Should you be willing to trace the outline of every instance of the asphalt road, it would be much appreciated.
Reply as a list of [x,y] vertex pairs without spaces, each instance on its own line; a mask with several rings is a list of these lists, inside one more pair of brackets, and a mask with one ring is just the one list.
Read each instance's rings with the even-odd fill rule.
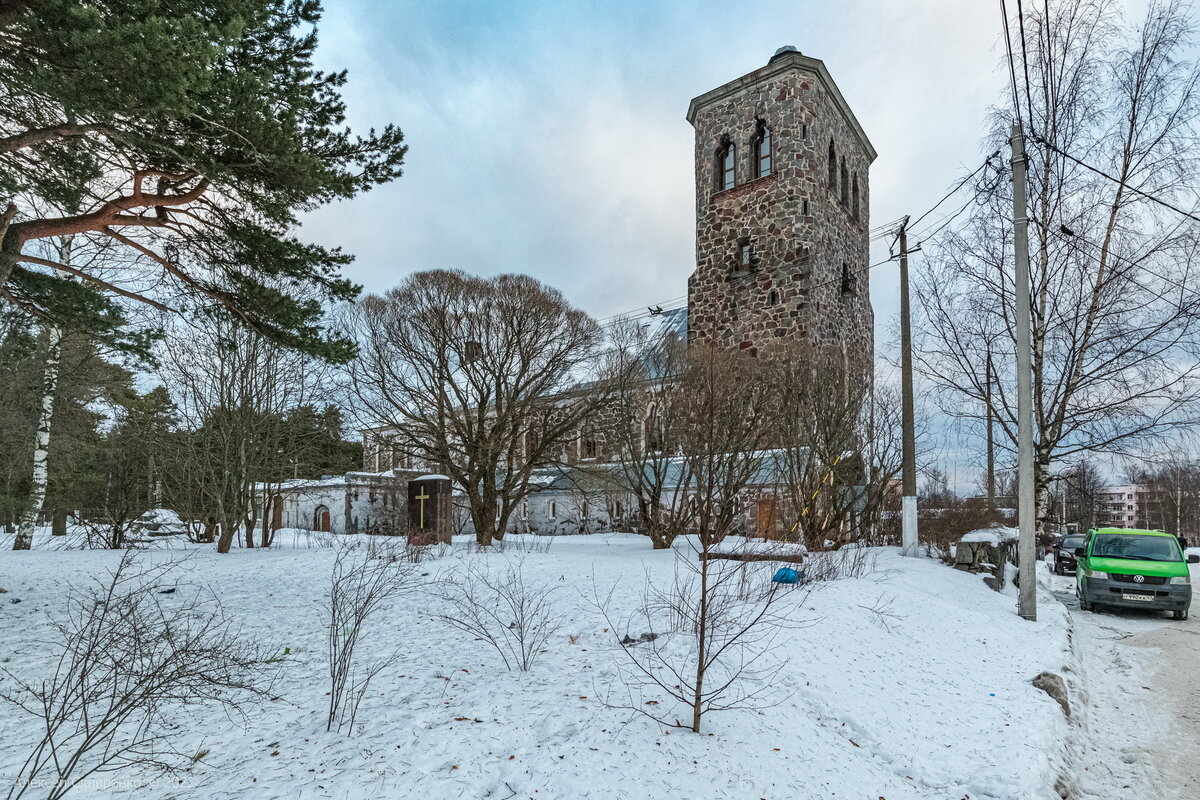
[[[1194,601],[1190,619],[1176,622],[1164,612],[1105,608],[1097,612],[1082,612],[1074,596],[1074,576],[1052,578],[1056,596],[1072,610],[1072,646],[1077,674],[1070,677],[1073,703],[1077,707],[1075,751],[1072,755],[1080,796],[1120,800],[1150,797],[1160,800],[1193,800],[1200,797],[1200,639],[1200,599]],[[1200,565],[1191,565],[1193,589],[1200,589]]]

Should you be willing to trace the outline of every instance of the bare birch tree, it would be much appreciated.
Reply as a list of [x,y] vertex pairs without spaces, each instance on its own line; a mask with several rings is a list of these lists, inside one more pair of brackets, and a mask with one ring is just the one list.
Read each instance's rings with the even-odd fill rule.
[[[1026,10],[1014,71],[1022,118],[1029,134],[1029,193],[1032,287],[1029,299],[1013,297],[1011,186],[998,180],[962,222],[923,246],[930,266],[918,272],[920,370],[940,392],[947,414],[969,423],[984,424],[989,404],[1004,447],[1016,449],[1015,378],[1006,372],[990,376],[986,366],[989,351],[996,365],[1013,364],[1015,302],[1031,303],[1033,327],[1035,474],[1039,531],[1048,514],[1050,481],[1055,464],[1089,453],[1127,454],[1194,424],[1200,394],[1197,259],[1200,249],[1196,223],[1154,199],[1182,208],[1196,208],[1198,74],[1190,6],[1177,1],[1153,2],[1139,26],[1124,29],[1116,7],[1105,0],[1062,0]],[[1013,108],[995,111],[993,146],[1004,141],[1013,121]]]
[[354,318],[361,357],[350,368],[357,396],[373,423],[387,425],[392,445],[444,471],[465,492],[479,545],[487,546],[504,534],[511,516],[530,491],[530,477],[536,470],[565,460],[578,445],[581,426],[605,400],[602,387],[582,384],[602,341],[601,329],[590,317],[569,305],[558,292],[524,275],[504,275],[486,280],[455,271],[428,271],[409,276],[399,287],[361,301]]

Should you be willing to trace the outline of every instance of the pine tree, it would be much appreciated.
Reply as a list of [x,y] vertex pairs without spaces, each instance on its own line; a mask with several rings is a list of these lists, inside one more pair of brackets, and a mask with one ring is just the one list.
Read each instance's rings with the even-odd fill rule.
[[[338,273],[352,258],[342,251],[303,243],[290,234],[300,212],[352,196],[398,177],[405,149],[401,132],[391,125],[358,137],[344,127],[345,108],[340,95],[346,72],[323,73],[312,66],[321,4],[307,0],[15,0],[0,9],[0,296],[29,314],[96,335],[118,331],[125,322],[117,297],[167,307],[143,273],[118,266],[134,257],[154,266],[168,285],[227,307],[240,321],[276,341],[337,362],[353,356],[353,344],[322,326],[322,301],[353,299],[358,289]],[[40,243],[70,234],[107,248],[108,257],[86,265],[60,265]]]

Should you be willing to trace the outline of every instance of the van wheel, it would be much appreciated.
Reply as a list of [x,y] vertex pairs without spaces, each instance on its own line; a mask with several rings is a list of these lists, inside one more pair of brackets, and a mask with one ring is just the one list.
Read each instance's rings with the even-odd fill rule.
[[1082,595],[1078,596],[1079,606],[1082,611],[1087,611],[1089,612],[1094,611],[1094,604],[1084,599]]
[[1180,610],[1173,611],[1173,618],[1176,620],[1187,620],[1189,616],[1189,611],[1186,609]]

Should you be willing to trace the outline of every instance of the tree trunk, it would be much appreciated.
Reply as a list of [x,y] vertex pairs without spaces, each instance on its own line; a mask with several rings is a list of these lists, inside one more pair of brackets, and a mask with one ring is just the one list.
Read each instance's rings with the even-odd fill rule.
[[65,536],[67,533],[67,526],[68,512],[64,509],[54,509],[52,517],[52,535],[57,536]]
[[44,369],[42,402],[35,442],[31,491],[14,540],[13,550],[30,550],[35,525],[45,499],[48,481],[48,461],[51,425],[58,382],[63,332],[57,325],[49,328],[49,345]]
[[[697,639],[698,647],[693,698],[693,712],[692,731],[698,734],[701,730],[702,714],[703,685],[705,673],[705,666],[707,638],[708,606],[709,597],[707,591],[707,582],[709,566],[709,560],[705,557],[700,561],[700,591],[698,621],[698,635]],[[708,556],[708,546],[703,546],[703,556]]]

